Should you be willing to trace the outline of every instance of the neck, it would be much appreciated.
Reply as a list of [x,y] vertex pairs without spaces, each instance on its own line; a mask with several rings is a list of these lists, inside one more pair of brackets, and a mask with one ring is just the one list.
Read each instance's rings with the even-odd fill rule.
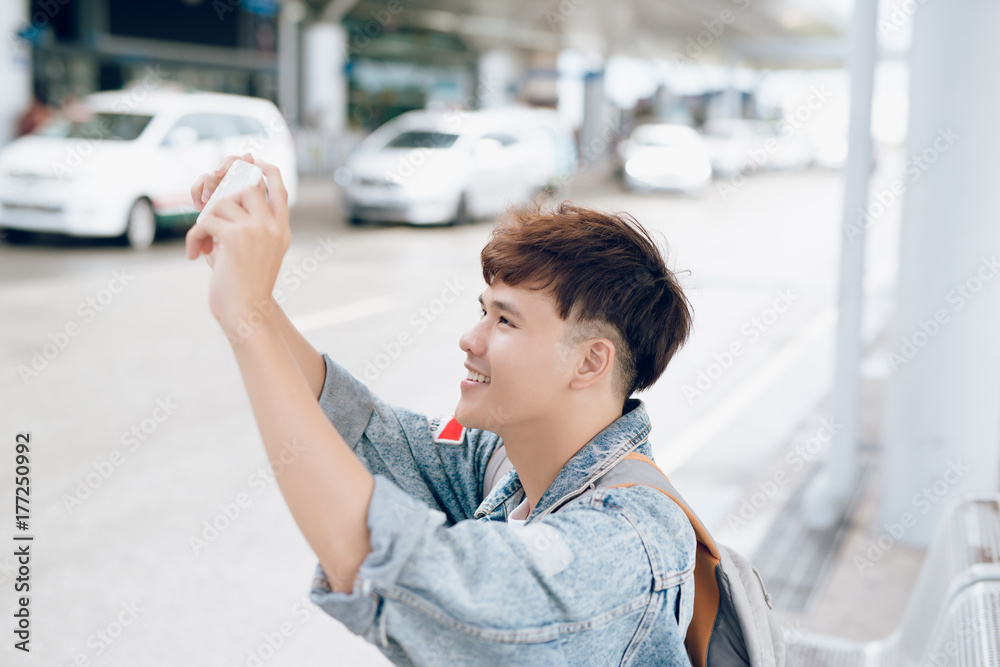
[[601,431],[621,416],[621,409],[608,405],[597,411],[592,404],[573,407],[542,419],[518,424],[513,429],[506,429],[502,436],[506,452],[519,477],[529,503],[529,515],[534,509],[543,494],[569,460]]

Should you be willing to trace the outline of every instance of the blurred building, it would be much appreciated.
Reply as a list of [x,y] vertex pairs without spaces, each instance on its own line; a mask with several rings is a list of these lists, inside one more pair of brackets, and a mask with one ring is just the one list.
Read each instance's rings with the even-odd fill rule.
[[279,6],[276,0],[204,1],[150,0],[139,3],[128,0],[31,0],[27,24],[17,35],[31,45],[31,77],[35,92],[56,104],[68,94],[82,95],[93,91],[119,89],[127,82],[144,76],[148,67],[169,72],[169,79],[193,88],[259,96],[275,100],[277,88],[276,50],[276,19]]
[[[278,102],[290,124],[301,129],[309,152],[344,151],[348,146],[328,147],[351,132],[363,134],[407,110],[431,107],[493,107],[513,101],[556,108],[580,131],[581,143],[593,142],[612,124],[619,133],[644,118],[675,119],[699,126],[712,117],[754,118],[759,114],[755,81],[746,68],[793,67],[839,67],[842,63],[843,13],[829,0],[808,9],[792,1],[747,10],[750,3],[636,0],[627,3],[539,2],[520,0],[502,3],[424,0],[15,0],[0,11],[0,24],[7,28],[13,57],[0,66],[0,73],[21,78],[8,88],[18,91],[8,105],[21,111],[32,94],[56,106],[67,96],[118,88],[154,69],[167,81],[197,89],[259,96]],[[12,124],[1,119],[1,141]],[[313,161],[326,162],[331,157],[316,154]]]

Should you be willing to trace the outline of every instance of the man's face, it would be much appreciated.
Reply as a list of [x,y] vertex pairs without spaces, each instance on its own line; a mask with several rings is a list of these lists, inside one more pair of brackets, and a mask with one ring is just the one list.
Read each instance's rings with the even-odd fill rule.
[[466,366],[488,377],[488,381],[461,380],[461,397],[455,411],[456,418],[463,426],[489,430],[503,435],[504,430],[558,414],[558,407],[568,389],[572,368],[568,358],[569,348],[562,342],[569,323],[558,317],[554,301],[545,292],[510,286],[496,280],[481,295],[483,314],[480,320],[459,339],[460,346],[467,355]]

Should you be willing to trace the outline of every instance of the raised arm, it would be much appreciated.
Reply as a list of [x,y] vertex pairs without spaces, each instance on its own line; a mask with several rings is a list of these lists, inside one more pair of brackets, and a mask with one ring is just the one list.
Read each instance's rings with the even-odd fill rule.
[[287,196],[276,167],[257,161],[268,179],[270,198],[266,199],[263,182],[222,200],[193,226],[186,238],[187,257],[192,260],[205,253],[212,268],[208,305],[232,344],[269,460],[290,512],[327,573],[332,590],[351,592],[358,569],[371,550],[367,516],[375,481],[321,410],[314,391],[290,346],[283,336],[280,310],[271,308],[271,294],[284,254],[290,242]]
[[297,366],[305,378],[312,397],[318,400],[322,392],[326,374],[325,363],[321,355],[295,327],[287,316],[277,303],[274,303],[276,311],[273,317],[275,326],[295,360]]

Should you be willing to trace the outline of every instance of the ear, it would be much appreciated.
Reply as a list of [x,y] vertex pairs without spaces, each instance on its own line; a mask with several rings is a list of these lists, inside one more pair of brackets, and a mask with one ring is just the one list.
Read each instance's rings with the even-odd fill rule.
[[614,345],[610,340],[603,338],[593,338],[586,342],[582,349],[582,354],[577,364],[576,369],[570,384],[570,389],[583,389],[595,385],[611,373],[616,356],[616,351]]

